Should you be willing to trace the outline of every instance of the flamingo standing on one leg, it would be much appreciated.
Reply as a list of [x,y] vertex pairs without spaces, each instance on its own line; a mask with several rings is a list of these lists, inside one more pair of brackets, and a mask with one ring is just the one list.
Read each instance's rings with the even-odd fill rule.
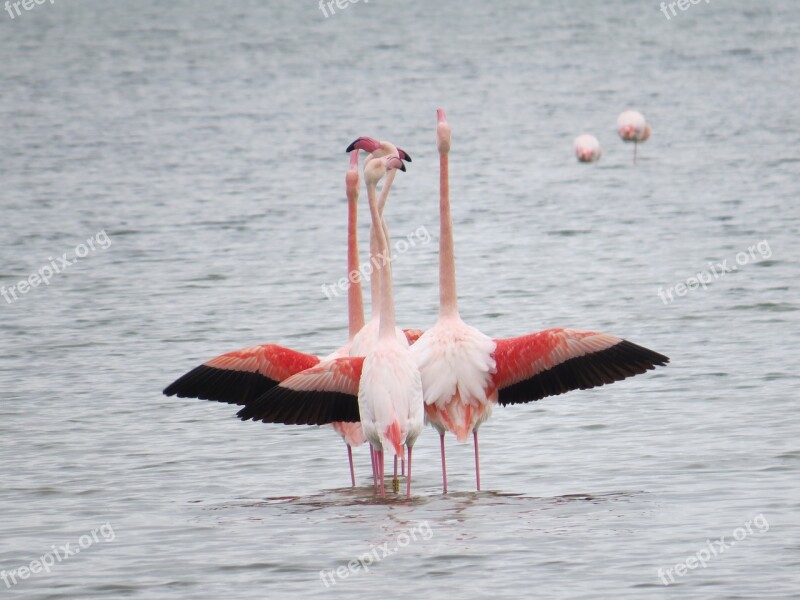
[[459,441],[465,441],[471,431],[474,440],[476,485],[480,491],[478,428],[491,414],[493,405],[532,401],[578,388],[583,389],[614,382],[667,363],[667,357],[613,336],[565,329],[552,329],[512,339],[492,339],[462,321],[458,314],[453,236],[449,194],[449,154],[451,143],[451,131],[442,108],[437,113],[437,144],[440,156],[440,309],[437,323],[425,332],[410,349],[422,377],[426,419],[440,433],[443,485],[445,493],[447,489],[444,431],[452,431]]
[[[381,286],[378,299],[380,306],[378,342],[366,357],[354,356],[327,361],[290,378],[239,412],[239,418],[289,424],[324,424],[333,421],[360,421],[368,440],[376,451],[377,478],[380,483],[381,495],[385,497],[384,452],[388,445],[391,454],[403,456],[403,444],[408,448],[406,495],[410,498],[413,445],[422,428],[423,416],[421,378],[406,344],[397,339],[395,331],[395,314],[392,290],[391,261],[382,265]],[[389,248],[388,233],[379,213],[375,187],[387,170],[405,168],[396,156],[386,156],[367,162],[365,173],[371,214],[381,251],[386,252]]]
[[599,160],[602,154],[602,150],[598,140],[595,136],[588,134],[582,134],[575,139],[574,144],[574,148],[577,159],[581,162],[595,162]]
[[651,127],[646,121],[643,115],[637,111],[633,110],[627,110],[619,115],[617,122],[617,128],[620,137],[624,142],[634,142],[634,156],[633,161],[636,165],[638,143],[646,141],[650,136],[652,131]]

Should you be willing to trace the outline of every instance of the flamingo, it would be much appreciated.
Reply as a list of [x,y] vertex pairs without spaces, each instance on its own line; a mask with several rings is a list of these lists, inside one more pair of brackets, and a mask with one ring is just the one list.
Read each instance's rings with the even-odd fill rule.
[[[380,304],[378,300],[380,293],[381,269],[374,269],[370,281],[372,302],[371,307],[371,318],[364,328],[358,334],[351,347],[351,356],[365,356],[370,353],[377,343],[379,326]],[[350,152],[362,150],[370,153],[365,161],[365,167],[371,160],[385,156],[397,156],[408,162],[412,162],[410,155],[390,142],[366,136],[361,136],[351,143],[345,151]],[[388,172],[377,204],[379,213],[382,218],[389,190],[393,183],[397,170],[393,169]],[[370,259],[372,266],[376,268],[379,257],[386,256],[379,251],[379,242],[374,223],[370,226]],[[402,331],[396,328],[396,334],[399,341],[403,344],[403,336],[407,339],[407,345],[413,343],[422,334],[422,330],[406,330]],[[397,455],[394,459],[394,480],[397,481]],[[404,460],[402,461],[401,476],[405,470]]]
[[[348,187],[348,199],[352,216],[348,222],[348,273],[360,272],[359,267],[356,227],[356,209],[358,197],[358,154],[361,149],[371,152],[366,161],[393,154],[408,162],[412,160],[409,154],[388,142],[381,142],[372,138],[362,137],[352,142],[346,151],[350,153],[351,159],[347,177]],[[357,284],[351,282],[348,291],[348,300],[352,289],[356,289],[356,303],[350,302],[350,336],[348,344],[324,359],[328,360],[350,355],[363,356],[369,351],[373,338],[377,340],[377,329],[372,323],[377,323],[379,286],[381,270],[377,268],[371,277],[372,305],[372,316],[368,329],[364,329],[364,314],[360,280]],[[333,422],[333,427],[343,438],[347,447],[352,486],[356,486],[352,457],[352,448],[363,444],[366,440],[361,423]],[[378,202],[379,212],[382,213],[396,172],[393,168],[387,177]],[[422,332],[418,330],[404,330],[396,329],[397,338],[407,345],[416,340]],[[377,242],[373,227],[370,229],[370,260],[374,261],[379,253],[376,246]],[[375,474],[374,455],[370,446],[370,454]]]
[[574,148],[577,159],[581,162],[595,162],[599,160],[602,154],[602,150],[600,146],[599,142],[595,136],[588,134],[582,134],[575,139],[574,144]]
[[[379,306],[378,341],[366,356],[353,356],[326,361],[288,379],[239,412],[238,416],[244,420],[250,419],[276,423],[320,425],[334,421],[361,422],[366,436],[376,454],[377,478],[380,483],[381,496],[385,498],[384,452],[387,447],[393,455],[403,457],[403,446],[408,449],[406,495],[411,495],[412,447],[423,426],[422,386],[419,372],[412,358],[407,344],[397,338],[390,262],[383,265],[377,302]],[[377,183],[389,170],[405,168],[397,156],[390,155],[371,159],[364,165],[371,215],[380,250],[387,253],[390,247],[386,228],[379,211],[376,190]]]
[[453,237],[449,192],[449,153],[451,145],[451,130],[442,108],[437,110],[437,144],[440,157],[440,306],[438,321],[420,337],[410,349],[422,377],[426,421],[439,432],[444,493],[447,489],[444,433],[449,430],[463,443],[472,432],[474,444],[476,487],[480,490],[478,427],[491,416],[493,406],[527,402],[577,389],[586,389],[620,380],[667,363],[667,357],[617,337],[599,333],[562,329],[553,329],[509,339],[493,339],[462,321],[458,312]]
[[620,137],[624,142],[634,142],[634,164],[636,164],[638,143],[644,142],[649,138],[652,131],[651,127],[646,121],[643,115],[637,111],[633,110],[627,110],[620,114],[617,120],[617,128]]

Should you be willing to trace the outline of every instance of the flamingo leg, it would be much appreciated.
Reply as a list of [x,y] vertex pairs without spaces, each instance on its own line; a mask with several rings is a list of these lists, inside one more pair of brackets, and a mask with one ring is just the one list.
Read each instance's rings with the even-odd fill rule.
[[385,499],[385,491],[384,468],[384,452],[385,451],[381,450],[377,451],[377,455],[378,467],[380,475],[380,485],[381,497]]
[[478,430],[473,431],[474,442],[475,462],[476,476],[477,490],[480,491],[480,477],[479,460],[478,437]]
[[633,161],[634,165],[636,164],[637,160],[637,154],[638,142],[636,141],[634,141],[634,152]]
[[407,484],[407,498],[410,499],[411,497],[411,475],[412,453],[412,447],[408,447],[408,461]]
[[349,445],[347,445],[347,448],[349,464],[351,480],[351,486],[355,488],[355,481],[353,461],[352,454],[352,447]]
[[373,478],[373,482],[374,490],[377,491],[377,469],[376,462],[375,451],[371,444],[369,444],[371,462]]
[[441,458],[442,467],[443,487],[443,493],[447,493],[447,478],[446,471],[445,448],[444,433],[441,433],[440,436]]
[[397,479],[397,476],[398,458],[396,454],[394,457],[394,473],[393,475],[394,479]]
[[403,458],[401,458],[401,476],[405,476],[405,459]]

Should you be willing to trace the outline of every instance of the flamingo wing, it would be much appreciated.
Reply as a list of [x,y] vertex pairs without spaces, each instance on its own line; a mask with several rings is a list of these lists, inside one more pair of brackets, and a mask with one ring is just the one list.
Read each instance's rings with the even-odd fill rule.
[[267,344],[247,347],[218,356],[198,366],[181,377],[165,388],[163,393],[168,396],[189,397],[242,405],[252,401],[271,389],[281,381],[320,362],[318,357],[277,345]]
[[237,415],[243,420],[250,419],[267,423],[274,423],[304,425],[320,425],[336,422],[360,422],[360,416],[357,397],[364,357],[345,357],[325,361],[290,377],[241,409]]
[[425,331],[418,329],[404,329],[403,332],[407,340],[409,345],[414,344]]
[[666,364],[670,358],[618,337],[601,333],[563,329],[551,329],[519,337],[497,340],[495,353],[496,371],[492,376],[494,385],[498,391],[498,402],[502,405],[528,402],[578,389],[588,389],[622,380]]

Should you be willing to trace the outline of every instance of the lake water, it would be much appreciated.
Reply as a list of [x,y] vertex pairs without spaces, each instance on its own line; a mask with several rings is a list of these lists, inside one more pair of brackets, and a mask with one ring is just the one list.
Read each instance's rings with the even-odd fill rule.
[[[45,268],[71,263],[43,284],[0,300],[0,571],[0,596],[12,598],[373,598],[382,596],[476,598],[787,598],[800,596],[799,247],[800,116],[800,5],[793,1],[701,1],[667,19],[656,2],[361,2],[324,16],[316,2],[60,1],[0,13],[0,284],[7,289]],[[481,430],[482,492],[475,493],[471,444],[448,444],[450,494],[441,495],[437,436],[427,428],[416,445],[414,500],[374,498],[366,448],[355,449],[359,487],[350,489],[344,443],[329,429],[241,423],[230,405],[161,396],[164,385],[211,356],[251,344],[272,342],[323,355],[347,339],[346,299],[321,292],[345,274],[344,147],[360,134],[393,140],[415,160],[396,180],[385,216],[395,240],[424,228],[433,238],[395,257],[397,317],[404,327],[429,327],[436,317],[438,209],[435,108],[445,106],[453,132],[451,171],[460,306],[463,319],[497,338],[563,325],[614,333],[670,356],[670,366],[611,386],[498,409]],[[616,138],[615,117],[628,106],[642,110],[654,129],[634,168],[631,148]],[[605,153],[598,165],[580,165],[572,156],[572,140],[585,130],[599,137]],[[677,288],[699,272],[710,284]],[[362,204],[361,241],[367,239],[366,204]]]

